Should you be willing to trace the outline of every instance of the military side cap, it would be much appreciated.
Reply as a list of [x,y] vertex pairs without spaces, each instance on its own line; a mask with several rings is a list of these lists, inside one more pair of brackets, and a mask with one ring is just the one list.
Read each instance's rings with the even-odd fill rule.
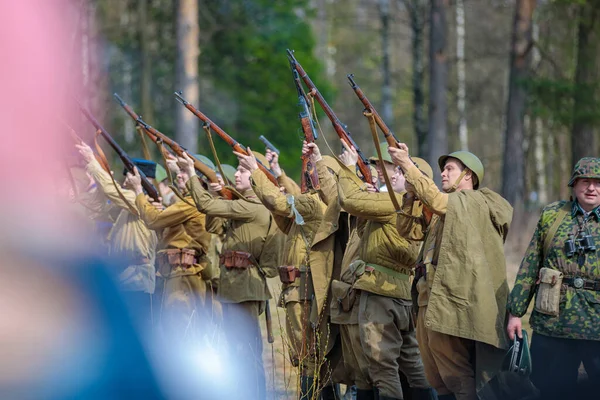
[[459,160],[468,168],[475,174],[478,179],[478,185],[473,188],[477,189],[483,180],[484,174],[484,168],[482,163],[480,159],[472,153],[467,151],[457,151],[446,155],[441,156],[438,160],[439,168],[443,171],[445,165],[448,158],[454,158]]
[[156,166],[155,179],[157,182],[161,182],[167,178],[167,173],[164,167],[161,165],[157,163]]
[[433,172],[432,168],[427,162],[427,161],[422,158],[418,157],[411,157],[411,159],[417,168],[425,175],[431,179],[433,179]]
[[[138,158],[133,158],[132,161],[139,171],[143,172],[144,175],[149,178],[155,178],[156,170],[156,163],[152,161]],[[122,175],[126,175],[128,171],[125,167]]]
[[572,187],[578,178],[587,178],[600,179],[600,158],[584,157],[577,162],[573,170],[571,178],[568,184],[569,187]]
[[226,164],[221,164],[221,167],[226,177],[232,184],[235,183],[235,174],[237,170],[233,166]]
[[[389,155],[387,143],[380,143],[380,149],[383,161],[388,163],[393,164],[393,162],[390,155]],[[368,159],[371,162],[378,162],[379,160],[378,155],[376,154]]]
[[215,170],[216,170],[216,167],[212,160],[205,156],[200,154],[195,154],[194,157],[209,167],[210,169]]

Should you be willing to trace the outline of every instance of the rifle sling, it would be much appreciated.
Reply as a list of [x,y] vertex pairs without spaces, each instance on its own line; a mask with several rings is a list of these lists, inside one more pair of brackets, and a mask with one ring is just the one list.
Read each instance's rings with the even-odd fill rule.
[[384,161],[382,157],[379,139],[378,139],[376,123],[375,118],[372,112],[365,111],[363,114],[367,117],[371,131],[373,139],[377,153],[379,162],[382,164],[380,169],[383,175],[386,186],[391,200],[396,212],[400,211],[401,209],[392,186],[388,175],[384,165]]
[[210,127],[208,125],[204,124],[203,125],[203,129],[205,130],[215,161],[217,167],[222,178],[224,182],[228,182],[231,186],[232,184],[224,173],[214,145],[210,131]]

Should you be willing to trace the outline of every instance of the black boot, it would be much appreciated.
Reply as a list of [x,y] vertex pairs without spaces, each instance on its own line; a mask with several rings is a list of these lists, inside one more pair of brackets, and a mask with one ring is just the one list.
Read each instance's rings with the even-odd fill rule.
[[357,393],[356,400],[375,400],[376,398],[373,390],[371,389],[357,389]]
[[314,379],[313,377],[305,376],[301,376],[300,381],[300,389],[299,400],[313,400],[314,390]]
[[392,397],[381,395],[378,388],[373,388],[374,398],[376,400],[400,400],[400,399]]
[[456,400],[456,399],[455,395],[451,393],[452,394],[440,395],[438,394],[437,396],[438,400]]
[[413,388],[411,389],[412,393],[412,399],[415,400],[438,400],[438,396],[436,391],[432,388]]
[[341,399],[340,391],[339,389],[339,385],[337,384],[332,384],[326,386],[322,388],[321,393],[321,395],[320,399],[323,400],[337,400]]

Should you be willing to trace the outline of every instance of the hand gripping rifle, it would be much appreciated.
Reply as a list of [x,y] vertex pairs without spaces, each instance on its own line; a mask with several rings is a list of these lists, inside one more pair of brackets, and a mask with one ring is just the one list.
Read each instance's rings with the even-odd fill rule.
[[[133,174],[135,165],[131,159],[127,154],[114,140],[111,136],[100,124],[94,117],[78,100],[77,103],[81,111],[99,133],[115,151],[129,172]],[[137,169],[141,178],[141,183],[143,187],[148,194],[155,202],[159,202],[159,194],[157,190],[149,181],[141,169]]]
[[344,124],[339,120],[316,87],[303,68],[295,58],[293,52],[288,49],[287,52],[290,63],[297,72],[308,88],[311,95],[315,97],[317,101],[331,122],[335,131],[339,137],[351,146],[355,148],[358,154],[358,168],[364,181],[370,184],[372,183],[372,176],[368,160],[361,151]]
[[[142,129],[153,142],[161,141],[169,146],[177,156],[182,157],[184,152],[188,151],[164,134],[148,124],[133,110],[131,106],[124,102],[116,92],[113,95],[117,101],[127,113]],[[208,166],[188,152],[188,156],[193,160],[195,169],[203,175],[206,176],[211,183],[218,183],[217,174]],[[232,199],[237,198],[232,191],[224,187],[219,193],[220,196],[226,199]]]
[[[247,155],[249,154],[245,147],[230,136],[217,125],[213,122],[205,115],[184,99],[181,92],[174,92],[176,99],[205,124],[222,138],[226,142],[231,146],[234,151]],[[257,159],[257,163],[260,170],[264,172],[272,183],[279,187],[279,184],[275,176],[271,170],[265,166]]]
[[[300,109],[299,117],[304,137],[307,143],[313,143],[319,137],[314,125],[308,100],[299,78],[298,72],[295,68],[292,60],[290,58],[290,65],[292,72],[294,81],[298,94],[298,105]],[[308,155],[302,155],[301,193],[305,193],[309,191],[309,186],[315,190],[319,190],[320,188],[318,173],[315,166]]]

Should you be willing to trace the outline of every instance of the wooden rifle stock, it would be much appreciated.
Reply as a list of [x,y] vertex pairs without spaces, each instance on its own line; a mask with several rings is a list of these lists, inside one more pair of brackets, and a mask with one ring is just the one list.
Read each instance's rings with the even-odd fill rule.
[[[77,102],[80,109],[85,116],[113,149],[122,161],[128,171],[133,174],[135,165],[128,155],[116,142],[111,136],[81,103]],[[141,184],[148,194],[155,202],[159,202],[159,194],[157,190],[149,181],[141,169],[137,169],[141,177]]]
[[398,148],[398,140],[393,133],[385,123],[369,100],[357,84],[355,83],[353,74],[349,74],[347,77],[351,86],[358,98],[362,103],[365,107],[364,112],[372,114],[377,125],[381,129],[388,144],[388,146]]
[[[170,147],[177,156],[182,157],[184,152],[188,151],[164,134],[148,124],[126,103],[115,93],[113,94],[115,98],[126,112],[147,135],[155,144],[159,139]],[[208,166],[188,152],[188,156],[194,161],[194,166],[196,170],[208,178],[211,183],[218,183],[217,174]],[[218,192],[221,197],[230,200],[236,198],[231,190],[224,188]]]
[[[290,60],[290,65],[298,95],[298,105],[300,108],[299,118],[306,143],[314,143],[318,136],[318,134],[314,126],[307,98],[299,78],[298,72]],[[305,193],[309,191],[309,184],[315,191],[320,189],[319,177],[316,168],[308,155],[302,155],[301,193]]]
[[[180,92],[174,92],[176,99],[205,124],[216,133],[227,143],[231,146],[234,151],[247,155],[249,154],[245,147],[234,139],[213,122],[205,115],[184,99]],[[279,187],[278,182],[272,171],[265,166],[257,159],[257,163],[260,170],[264,172],[272,183]]]
[[342,124],[315,85],[302,67],[295,58],[292,51],[288,49],[287,51],[289,60],[291,65],[295,69],[319,104],[331,122],[335,131],[339,137],[351,146],[355,148],[358,154],[358,168],[364,181],[370,184],[372,183],[372,176],[368,160],[364,155],[350,134],[346,126]]

